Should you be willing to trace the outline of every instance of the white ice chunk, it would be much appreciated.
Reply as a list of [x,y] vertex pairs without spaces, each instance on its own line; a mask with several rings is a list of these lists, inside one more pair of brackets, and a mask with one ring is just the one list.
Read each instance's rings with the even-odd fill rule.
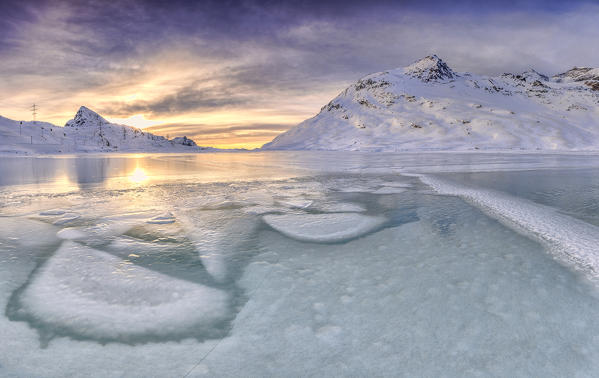
[[330,213],[328,214],[297,214],[275,215],[267,215],[263,217],[264,221],[274,229],[291,238],[303,241],[316,242],[335,242],[347,240],[361,236],[369,232],[378,227],[386,221],[384,217],[369,216],[355,213]]
[[[144,224],[147,219],[149,214],[146,212],[142,212],[138,213],[130,213],[107,217],[101,218],[95,225],[78,228],[82,235],[76,239],[83,241],[88,244],[95,245],[100,245],[104,244],[111,239],[124,233],[136,226]],[[82,237],[84,233],[86,236]]]
[[21,295],[22,310],[43,322],[68,328],[80,335],[97,338],[115,338],[150,334],[159,336],[172,334],[193,327],[209,326],[226,316],[228,309],[228,295],[223,291],[171,277],[124,261],[107,253],[66,241],[56,253],[41,269]]
[[167,212],[161,215],[157,216],[156,216],[147,221],[146,222],[146,223],[153,224],[168,224],[173,223],[175,222],[175,218],[171,212]]
[[40,212],[39,215],[44,216],[58,216],[62,215],[66,213],[66,210],[58,209],[50,209],[52,210],[48,210]]
[[73,221],[80,218],[81,215],[77,213],[65,213],[65,214],[53,222],[54,225],[62,225]]
[[227,268],[227,264],[225,260],[225,256],[220,253],[209,253],[205,254],[201,254],[200,257],[202,264],[208,273],[216,280],[222,283],[226,278],[228,272]]
[[61,230],[57,232],[56,236],[61,239],[72,240],[77,240],[85,238],[89,236],[79,228],[72,227],[68,227],[68,228],[61,229]]
[[225,280],[228,274],[226,257],[238,253],[238,246],[247,241],[255,229],[257,222],[254,217],[244,216],[239,218],[239,213],[228,211],[198,211],[194,209],[177,215],[189,238],[193,243],[206,270],[214,279],[221,282]]
[[283,206],[291,208],[304,209],[312,205],[313,201],[309,200],[301,199],[289,199],[291,200],[277,201]]

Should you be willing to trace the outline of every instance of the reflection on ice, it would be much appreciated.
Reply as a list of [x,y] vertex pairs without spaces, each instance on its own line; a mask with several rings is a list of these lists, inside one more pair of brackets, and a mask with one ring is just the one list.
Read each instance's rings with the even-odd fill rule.
[[137,167],[133,170],[133,172],[129,174],[129,179],[134,183],[139,184],[144,182],[148,180],[148,177],[146,172],[143,168]]

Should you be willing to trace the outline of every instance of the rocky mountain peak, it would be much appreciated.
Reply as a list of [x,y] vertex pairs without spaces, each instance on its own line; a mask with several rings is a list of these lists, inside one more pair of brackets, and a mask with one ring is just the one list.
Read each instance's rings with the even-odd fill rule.
[[599,80],[599,68],[585,67],[575,67],[565,72],[554,76],[557,81],[578,81],[595,80]]
[[170,140],[173,144],[179,144],[185,146],[197,146],[197,144],[193,140],[188,138],[185,136],[181,137],[176,137]]
[[440,80],[452,79],[457,76],[445,62],[436,55],[429,55],[413,63],[405,68],[405,73],[409,75],[420,79],[426,82]]
[[83,127],[96,126],[104,124],[108,124],[109,122],[99,115],[99,114],[84,106],[81,106],[73,119],[67,122],[65,126],[78,127]]
[[535,70],[531,68],[530,69],[520,74],[520,76],[524,77],[528,82],[541,81],[548,81],[549,79],[547,75],[542,74]]

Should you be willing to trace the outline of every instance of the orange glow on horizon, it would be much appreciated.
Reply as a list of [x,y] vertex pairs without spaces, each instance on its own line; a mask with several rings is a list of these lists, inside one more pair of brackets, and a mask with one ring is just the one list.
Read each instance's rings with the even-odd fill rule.
[[[251,150],[257,148],[259,148],[266,143],[267,143],[272,139],[270,139],[264,142],[246,143],[240,142],[242,143],[230,143],[218,144],[214,144],[208,147],[212,147],[222,149],[246,149]],[[198,145],[202,145],[200,142]]]
[[131,75],[124,77],[115,77],[100,86],[81,89],[75,93],[60,93],[50,90],[54,84],[48,77],[39,79],[49,88],[41,91],[19,91],[2,104],[0,115],[16,120],[31,120],[30,103],[41,105],[37,120],[53,123],[58,126],[64,126],[67,121],[73,118],[78,108],[83,105],[98,113],[110,122],[144,129],[153,134],[171,138],[186,136],[201,146],[220,148],[240,148],[253,149],[271,141],[280,132],[314,115],[331,94],[325,93],[299,95],[291,101],[282,101],[280,97],[257,96],[253,93],[239,93],[240,98],[251,97],[256,103],[241,103],[237,106],[227,106],[208,108],[174,110],[170,112],[155,112],[161,107],[156,105],[169,96],[175,96],[180,91],[193,86],[193,90],[209,90],[222,84],[220,79],[213,76],[213,71],[220,67],[219,62],[206,62],[198,72],[198,58],[187,49],[176,47],[167,54],[158,53],[149,59],[143,69],[133,69]]

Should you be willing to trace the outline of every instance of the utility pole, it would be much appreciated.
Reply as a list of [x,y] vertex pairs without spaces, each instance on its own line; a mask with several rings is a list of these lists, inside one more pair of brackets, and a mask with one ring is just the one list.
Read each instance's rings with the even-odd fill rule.
[[33,117],[33,121],[35,125],[37,113],[38,108],[36,104],[34,103],[31,108]]

